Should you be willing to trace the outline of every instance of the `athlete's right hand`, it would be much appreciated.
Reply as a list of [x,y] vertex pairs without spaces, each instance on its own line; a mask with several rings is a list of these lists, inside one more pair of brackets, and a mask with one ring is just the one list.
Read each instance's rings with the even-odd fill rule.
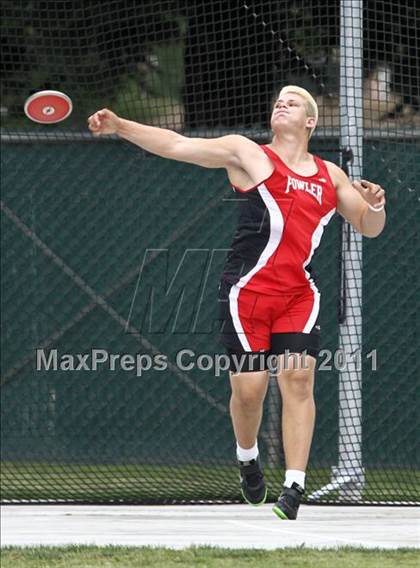
[[90,130],[93,134],[95,136],[111,134],[115,134],[117,132],[121,119],[114,113],[108,109],[105,108],[96,112],[88,118],[88,126]]

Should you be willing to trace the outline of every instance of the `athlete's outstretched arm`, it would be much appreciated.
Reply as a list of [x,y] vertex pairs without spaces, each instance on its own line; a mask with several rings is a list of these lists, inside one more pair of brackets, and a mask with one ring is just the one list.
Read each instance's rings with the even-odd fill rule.
[[384,228],[386,217],[384,208],[378,211],[372,210],[371,207],[380,208],[385,205],[385,192],[381,186],[365,180],[351,182],[345,173],[339,167],[328,161],[328,168],[336,187],[337,195],[337,210],[362,236],[373,238],[378,236]]
[[242,164],[252,159],[252,155],[256,152],[261,156],[261,151],[254,142],[240,135],[229,135],[213,139],[189,138],[170,130],[146,125],[121,118],[108,109],[101,109],[88,118],[88,126],[94,135],[115,134],[141,147],[147,151],[162,157],[191,163],[210,168],[242,168]]

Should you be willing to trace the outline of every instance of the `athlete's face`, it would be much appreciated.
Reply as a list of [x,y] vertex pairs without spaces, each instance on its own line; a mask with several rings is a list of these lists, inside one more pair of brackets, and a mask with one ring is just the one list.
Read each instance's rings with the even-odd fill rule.
[[293,93],[288,93],[285,95],[278,98],[274,105],[274,106],[271,118],[271,127],[274,133],[281,130],[282,131],[296,132],[297,131],[308,132],[307,129],[315,126],[315,117],[308,117],[308,111],[305,99],[300,95]]

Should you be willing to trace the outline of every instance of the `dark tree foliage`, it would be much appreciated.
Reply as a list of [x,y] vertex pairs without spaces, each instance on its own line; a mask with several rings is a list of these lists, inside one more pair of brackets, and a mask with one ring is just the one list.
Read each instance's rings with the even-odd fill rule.
[[364,34],[364,55],[370,71],[378,63],[384,62],[390,64],[392,71],[393,90],[403,97],[404,103],[413,106],[418,112],[420,108],[420,4],[419,0],[366,0],[365,5],[365,20],[368,24]]
[[[337,94],[339,86],[340,0],[258,0],[243,2],[210,2],[191,5],[188,11],[188,34],[186,39],[185,80],[186,121],[191,126],[210,125],[267,124],[269,103],[277,88],[286,83],[295,83],[307,88],[316,94]],[[393,79],[392,84],[394,93],[401,95],[404,103],[419,110],[420,68],[420,34],[418,28],[420,17],[420,3],[416,0],[364,0],[364,71],[366,76],[380,64],[390,65]]]
[[82,2],[59,0],[41,1],[3,0],[1,10],[2,29],[1,44],[2,99],[11,106],[16,105],[21,109],[22,101],[31,93],[41,89],[58,88],[70,93],[79,103],[85,98],[105,99],[118,88],[120,78],[135,71],[138,65],[146,62],[153,42],[161,42],[179,36],[178,24],[172,17],[173,2],[152,0],[137,1],[133,0],[87,0]]
[[[46,88],[58,88],[70,93],[78,103],[77,107],[82,113],[84,100],[92,100],[107,104],[117,92],[124,77],[131,76],[141,82],[140,66],[150,66],[154,46],[176,39],[185,48],[183,100],[186,126],[247,126],[266,123],[272,97],[281,84],[295,82],[318,94],[337,93],[339,82],[339,0],[281,0],[231,1],[95,0],[76,1],[60,0],[3,0],[1,10],[1,50],[2,104],[13,114],[22,114],[22,102],[32,92]],[[393,91],[403,97],[403,103],[419,110],[420,68],[420,34],[417,28],[420,17],[420,3],[416,0],[364,0],[364,58],[366,75],[379,64],[388,64],[391,70]]]

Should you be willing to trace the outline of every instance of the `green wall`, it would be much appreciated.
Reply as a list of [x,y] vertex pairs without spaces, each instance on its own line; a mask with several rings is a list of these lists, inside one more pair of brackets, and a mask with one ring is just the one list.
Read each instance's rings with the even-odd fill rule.
[[[114,353],[150,353],[158,349],[173,362],[178,349],[189,348],[198,353],[223,353],[217,334],[217,286],[224,256],[234,232],[237,207],[223,170],[209,170],[148,156],[125,142],[54,144],[6,144],[2,150],[3,201],[7,208],[2,217],[3,249],[2,452],[5,461],[109,463],[195,463],[231,464],[234,456],[234,443],[228,412],[229,385],[226,372],[218,379],[210,372],[195,370],[177,375],[173,370],[145,372],[140,378],[134,372],[82,371],[36,372],[34,350],[45,345],[65,353],[88,353],[93,346]],[[413,468],[419,464],[415,448],[418,431],[418,404],[414,398],[420,369],[416,359],[419,267],[418,148],[414,143],[375,141],[366,143],[364,151],[365,178],[377,180],[387,189],[388,217],[385,232],[377,239],[363,241],[363,359],[371,349],[377,349],[378,371],[370,371],[366,360],[363,368],[363,452],[366,468],[398,467]],[[332,219],[314,263],[322,291],[321,322],[324,348],[337,348],[338,258],[338,218]],[[312,468],[327,468],[337,462],[337,371],[316,373],[317,425],[311,457]],[[326,158],[337,160],[336,141],[314,142],[314,150]],[[148,256],[133,304],[139,272],[148,249],[168,249]],[[165,289],[182,261],[182,272],[165,300]],[[182,304],[174,330],[171,311],[182,294]],[[264,422],[261,446],[266,454],[268,423]],[[149,332],[146,306],[153,311],[153,330]],[[200,303],[195,332],[190,330]],[[124,323],[129,313],[132,326],[127,330]]]

